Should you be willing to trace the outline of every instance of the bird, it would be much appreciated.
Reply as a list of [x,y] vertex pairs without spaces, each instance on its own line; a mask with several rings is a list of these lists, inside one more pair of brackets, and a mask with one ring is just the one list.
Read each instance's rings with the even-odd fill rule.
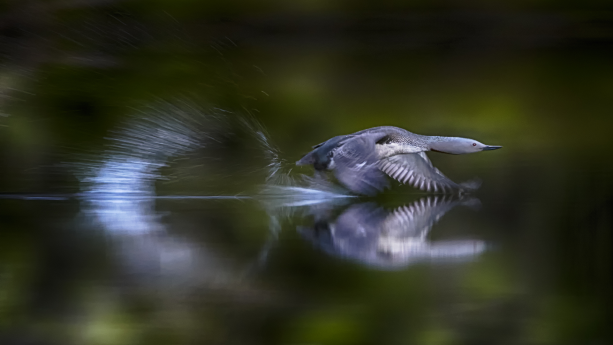
[[313,146],[313,150],[296,162],[297,166],[313,165],[317,176],[322,176],[327,171],[332,171],[337,180],[353,193],[372,196],[390,187],[387,176],[404,184],[408,184],[423,191],[442,193],[468,192],[477,188],[477,183],[456,184],[433,166],[425,152],[430,151],[458,155],[499,149],[503,146],[486,145],[473,139],[459,137],[429,136],[416,134],[401,128],[392,126],[381,126],[367,129],[350,134],[337,136],[317,145]]

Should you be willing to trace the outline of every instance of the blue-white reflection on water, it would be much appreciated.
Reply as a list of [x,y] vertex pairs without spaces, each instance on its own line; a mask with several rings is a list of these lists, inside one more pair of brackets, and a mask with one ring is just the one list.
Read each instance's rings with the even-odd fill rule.
[[121,233],[138,235],[161,231],[164,227],[159,223],[160,216],[155,213],[155,202],[152,198],[155,194],[153,183],[160,176],[155,172],[163,165],[159,163],[136,159],[130,160],[123,158],[124,161],[108,161],[97,171],[96,175],[82,180],[86,185],[82,198],[82,211],[87,217],[98,220],[109,234]]

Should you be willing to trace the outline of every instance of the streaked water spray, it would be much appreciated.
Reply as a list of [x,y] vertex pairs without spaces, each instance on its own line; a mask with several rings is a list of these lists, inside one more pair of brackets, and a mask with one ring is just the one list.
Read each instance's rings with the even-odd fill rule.
[[347,190],[321,177],[316,178],[301,174],[291,174],[295,164],[286,160],[283,156],[282,151],[275,144],[264,126],[252,116],[245,116],[240,119],[241,123],[248,133],[252,134],[265,158],[267,175],[257,197],[269,208],[277,208],[302,206],[325,202],[331,199],[353,197]]
[[265,127],[256,119],[252,116],[242,116],[239,120],[246,132],[252,135],[257,142],[259,147],[265,158],[267,174],[265,180],[266,184],[287,185],[294,185],[297,181],[290,176],[291,171],[291,167],[288,163],[282,156],[281,150],[274,143]]

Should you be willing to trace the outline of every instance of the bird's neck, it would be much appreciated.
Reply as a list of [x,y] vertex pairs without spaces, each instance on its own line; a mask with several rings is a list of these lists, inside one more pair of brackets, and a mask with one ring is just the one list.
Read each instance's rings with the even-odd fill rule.
[[450,154],[462,154],[458,150],[458,139],[462,138],[452,137],[431,136],[427,138],[427,144],[428,148],[432,151]]

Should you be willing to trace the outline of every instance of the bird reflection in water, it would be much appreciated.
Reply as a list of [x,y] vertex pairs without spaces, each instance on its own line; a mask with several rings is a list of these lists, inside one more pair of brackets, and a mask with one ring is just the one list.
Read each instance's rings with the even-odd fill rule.
[[298,232],[303,236],[328,253],[381,269],[398,269],[414,263],[426,261],[461,261],[473,259],[486,249],[485,241],[475,239],[430,241],[427,236],[435,223],[449,211],[459,204],[474,208],[479,206],[479,200],[473,197],[428,196],[390,211],[372,202],[359,203],[350,205],[338,217],[333,217],[334,205],[317,204],[310,209],[315,221],[313,227],[298,227]]

